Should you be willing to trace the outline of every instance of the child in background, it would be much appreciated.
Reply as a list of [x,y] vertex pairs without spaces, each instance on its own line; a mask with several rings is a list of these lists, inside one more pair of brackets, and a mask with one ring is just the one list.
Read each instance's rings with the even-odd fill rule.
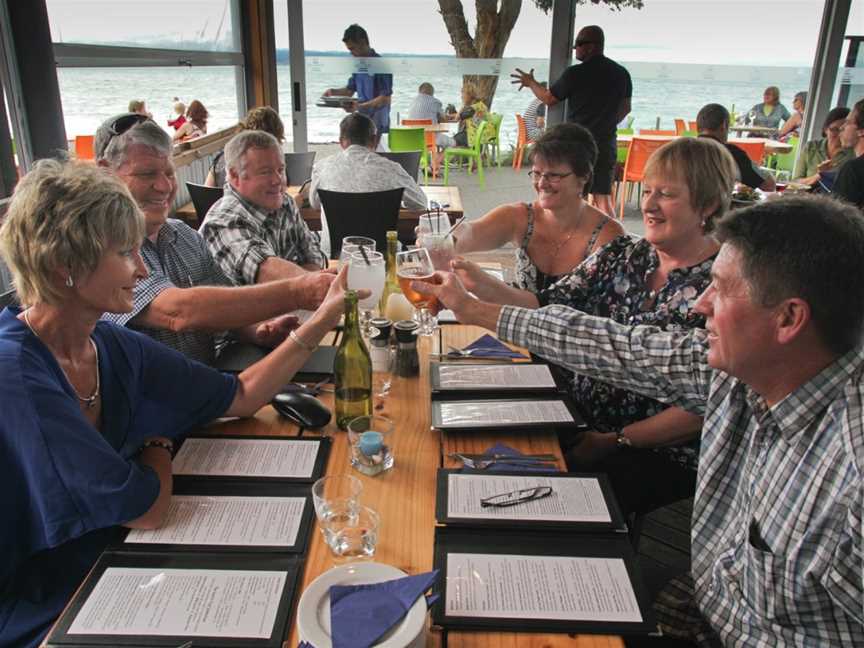
[[177,131],[186,123],[187,119],[185,115],[186,109],[186,105],[177,98],[179,97],[174,97],[173,109],[176,116],[173,120],[168,120],[168,125],[172,127]]

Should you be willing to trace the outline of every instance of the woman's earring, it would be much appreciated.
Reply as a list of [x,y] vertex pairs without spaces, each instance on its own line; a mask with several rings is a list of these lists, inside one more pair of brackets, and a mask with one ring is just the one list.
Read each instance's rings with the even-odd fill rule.
[[66,279],[65,283],[67,287],[71,288],[74,286],[74,282],[70,274]]

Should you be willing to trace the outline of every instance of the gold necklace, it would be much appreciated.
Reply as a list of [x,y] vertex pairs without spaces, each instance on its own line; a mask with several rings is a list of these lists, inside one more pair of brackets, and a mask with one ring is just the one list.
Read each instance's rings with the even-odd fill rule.
[[[89,397],[82,397],[77,391],[62,366],[58,360],[58,365],[72,388],[78,399],[85,404],[87,408],[95,407],[96,401],[100,394],[100,382],[99,359],[98,348],[91,336],[87,338],[95,352],[96,378],[95,388]],[[27,326],[36,338],[47,347],[47,345],[38,334],[31,323],[29,317],[29,308],[23,312],[24,320]]]

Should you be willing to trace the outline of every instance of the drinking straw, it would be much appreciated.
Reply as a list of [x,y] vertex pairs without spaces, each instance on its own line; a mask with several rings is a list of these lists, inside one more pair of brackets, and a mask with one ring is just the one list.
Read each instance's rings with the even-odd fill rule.
[[370,261],[363,245],[359,245],[359,251],[360,251],[365,262],[367,266],[368,266],[372,265]]
[[463,217],[459,218],[456,223],[449,228],[445,235],[445,238],[451,235],[453,231],[461,225],[465,219],[464,215]]

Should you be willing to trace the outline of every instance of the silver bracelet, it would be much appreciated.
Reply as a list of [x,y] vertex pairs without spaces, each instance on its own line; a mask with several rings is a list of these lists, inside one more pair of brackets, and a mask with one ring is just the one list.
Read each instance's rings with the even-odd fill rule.
[[173,455],[174,451],[174,446],[172,442],[159,439],[150,439],[143,442],[142,450],[151,447],[157,447],[166,450]]
[[300,348],[310,353],[314,352],[318,345],[313,346],[308,344],[299,337],[294,330],[290,330],[289,335],[290,339],[296,343]]

